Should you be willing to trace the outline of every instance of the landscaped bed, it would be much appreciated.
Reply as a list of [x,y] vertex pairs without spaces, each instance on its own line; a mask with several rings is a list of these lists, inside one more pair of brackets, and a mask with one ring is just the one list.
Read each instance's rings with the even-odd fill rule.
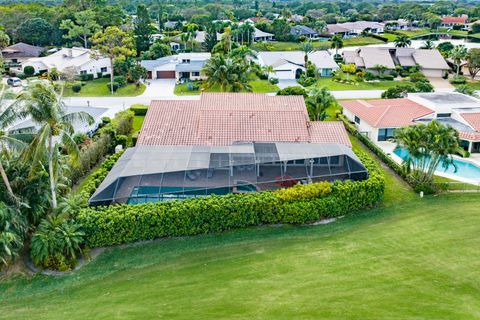
[[[276,92],[280,89],[277,85],[273,84],[266,80],[255,79],[250,81],[249,83],[252,88],[252,92],[257,93],[267,93]],[[174,94],[180,96],[187,95],[198,95],[202,92],[221,92],[220,86],[215,86],[208,89],[200,90],[192,90],[194,91],[188,89],[188,85],[189,84],[185,83],[175,85]]]
[[[333,78],[320,78],[317,82],[317,86],[324,86],[328,89],[332,91],[351,90],[385,90],[389,88],[394,87],[398,85],[399,81],[388,81],[366,82],[364,81],[360,82],[356,82],[356,84],[352,84],[339,82],[334,81]],[[354,76],[350,76],[351,81],[355,79]]]
[[[64,97],[93,97],[112,96],[110,89],[108,85],[110,83],[110,79],[104,78],[89,81],[85,81],[83,86],[81,87],[81,91],[77,93],[73,92],[71,85],[66,86],[64,92]],[[126,85],[120,88],[115,92],[113,96],[117,96],[121,97],[126,96],[136,96],[140,95],[144,92],[146,87],[142,83],[138,88],[135,84],[127,83]]]

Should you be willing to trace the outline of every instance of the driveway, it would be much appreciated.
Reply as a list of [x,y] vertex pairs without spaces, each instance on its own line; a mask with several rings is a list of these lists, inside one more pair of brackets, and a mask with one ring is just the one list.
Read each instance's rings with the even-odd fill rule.
[[149,80],[145,91],[141,96],[142,97],[149,97],[156,98],[154,97],[174,96],[175,80],[176,79],[157,79],[155,80]]
[[455,90],[455,87],[446,79],[434,77],[428,77],[428,79],[434,88],[435,91],[438,92],[451,92]]
[[277,85],[280,89],[283,89],[290,86],[300,86],[300,84],[295,80],[294,79],[290,80],[284,79],[280,79]]

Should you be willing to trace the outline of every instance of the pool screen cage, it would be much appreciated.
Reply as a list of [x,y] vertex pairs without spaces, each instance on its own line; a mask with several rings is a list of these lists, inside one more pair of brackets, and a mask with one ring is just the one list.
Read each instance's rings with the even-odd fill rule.
[[90,205],[102,205],[114,203],[141,203],[183,199],[213,194],[222,195],[230,193],[240,193],[279,189],[289,187],[299,183],[306,184],[319,181],[352,180],[363,180],[369,176],[366,169],[350,148],[339,144],[289,143],[237,143],[229,146],[143,146],[127,149],[91,198]]

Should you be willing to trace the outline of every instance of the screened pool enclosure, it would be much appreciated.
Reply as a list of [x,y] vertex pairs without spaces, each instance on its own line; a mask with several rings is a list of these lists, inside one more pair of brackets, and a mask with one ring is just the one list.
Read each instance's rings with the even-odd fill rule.
[[366,169],[350,148],[339,144],[289,143],[238,143],[228,146],[139,146],[127,149],[91,198],[90,205],[102,205],[114,203],[141,203],[183,199],[214,194],[243,193],[277,189],[289,187],[299,183],[306,184],[317,181],[352,180],[363,180],[369,176]]

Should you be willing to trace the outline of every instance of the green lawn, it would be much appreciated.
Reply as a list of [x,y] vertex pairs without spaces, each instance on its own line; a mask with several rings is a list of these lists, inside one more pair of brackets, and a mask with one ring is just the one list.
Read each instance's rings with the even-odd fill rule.
[[[257,93],[264,93],[277,92],[279,89],[279,87],[270,83],[269,81],[256,79],[249,82],[252,88],[252,92]],[[178,84],[175,86],[174,93],[176,95],[182,96],[187,95],[198,95],[202,92],[221,92],[220,88],[219,86],[215,86],[206,90],[200,91],[202,90],[194,91],[189,91],[186,82],[182,84]]]
[[[344,90],[385,90],[391,87],[395,86],[400,82],[396,81],[390,81],[368,82],[359,82],[355,85],[356,84],[349,84],[336,82],[331,78],[321,78],[316,82],[320,86],[324,86],[333,91]],[[352,75],[350,79],[354,79]]]
[[59,278],[40,276],[29,278],[20,277],[0,283],[0,314],[3,319],[109,319],[113,318],[218,319],[299,319],[475,319],[480,317],[480,258],[478,254],[480,237],[479,194],[451,194],[420,199],[347,217],[333,224],[321,226],[297,227],[292,226],[253,228],[220,234],[167,240],[153,243],[110,249],[93,262],[71,275]]
[[[266,42],[268,43],[263,43],[253,44],[252,48],[259,51],[290,51],[301,50],[301,43],[297,42]],[[352,46],[360,46],[374,44],[380,44],[385,42],[371,37],[358,37],[345,39],[343,41],[345,47]],[[322,50],[329,49],[331,44],[330,41],[313,41],[312,43],[317,50]]]
[[[466,85],[467,84],[470,87],[476,90],[480,90],[480,81],[467,81]],[[456,86],[458,86],[457,84]]]
[[[75,93],[71,90],[71,86],[66,87],[64,92],[64,96],[69,97],[93,97],[112,96],[109,89],[108,84],[110,81],[110,79],[102,78],[90,81],[86,81],[84,85],[79,93]],[[137,96],[143,93],[146,87],[142,83],[138,89],[134,84],[128,84],[123,87],[118,89],[113,96],[123,97],[124,96]]]

